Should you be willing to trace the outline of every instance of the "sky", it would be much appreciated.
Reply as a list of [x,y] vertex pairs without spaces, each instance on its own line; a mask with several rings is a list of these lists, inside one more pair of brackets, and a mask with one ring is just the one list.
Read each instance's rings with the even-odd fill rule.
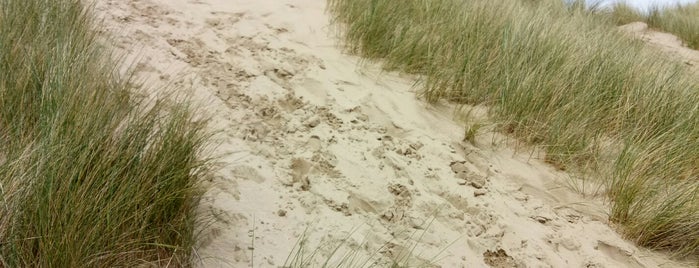
[[590,3],[597,3],[601,2],[604,5],[610,4],[618,2],[625,2],[629,4],[634,7],[638,8],[641,10],[647,10],[652,7],[658,7],[673,6],[679,4],[684,4],[693,3],[698,0],[586,0]]

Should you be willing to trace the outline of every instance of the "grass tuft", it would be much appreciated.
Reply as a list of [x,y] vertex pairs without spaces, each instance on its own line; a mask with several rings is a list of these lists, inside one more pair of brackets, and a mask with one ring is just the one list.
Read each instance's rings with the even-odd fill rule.
[[189,266],[194,239],[194,210],[201,194],[200,178],[206,174],[208,163],[198,158],[207,138],[202,121],[196,121],[188,105],[161,101],[145,102],[131,98],[129,79],[118,75],[117,63],[111,59],[112,51],[100,45],[96,23],[89,10],[77,0],[10,0],[0,2],[0,267],[131,267],[140,265]]

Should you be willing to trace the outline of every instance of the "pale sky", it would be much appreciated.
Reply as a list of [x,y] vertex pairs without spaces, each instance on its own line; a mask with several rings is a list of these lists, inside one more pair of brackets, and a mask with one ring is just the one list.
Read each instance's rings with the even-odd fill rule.
[[677,5],[678,4],[684,4],[693,3],[698,0],[586,0],[590,3],[603,3],[604,5],[619,2],[625,2],[629,4],[642,10],[648,10],[648,8],[655,6],[660,7]]

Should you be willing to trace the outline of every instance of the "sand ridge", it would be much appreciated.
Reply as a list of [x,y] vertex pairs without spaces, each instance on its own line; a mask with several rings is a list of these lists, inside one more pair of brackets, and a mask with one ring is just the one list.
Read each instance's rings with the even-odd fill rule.
[[349,237],[345,245],[364,257],[378,255],[381,267],[390,259],[399,259],[410,251],[416,260],[433,261],[439,267],[676,267],[680,265],[625,241],[606,223],[605,207],[599,200],[585,199],[566,187],[567,176],[522,150],[515,152],[499,134],[478,135],[475,146],[463,140],[464,127],[454,120],[453,107],[447,104],[428,105],[416,98],[413,77],[380,71],[376,64],[361,64],[358,58],[343,54],[325,10],[324,1],[298,0],[265,1],[187,0],[97,0],[95,9],[115,41],[115,45],[136,62],[137,76],[150,85],[173,84],[185,89],[212,120],[219,166],[201,210],[211,217],[203,229],[201,248],[197,252],[202,267],[281,267],[299,238],[305,235],[312,250],[318,246],[320,257],[331,252],[334,244]]
[[628,33],[653,47],[658,48],[661,52],[666,53],[692,67],[695,69],[699,68],[699,51],[687,47],[681,39],[676,36],[669,33],[662,32],[649,28],[647,24],[643,22],[634,22],[618,27],[622,31]]

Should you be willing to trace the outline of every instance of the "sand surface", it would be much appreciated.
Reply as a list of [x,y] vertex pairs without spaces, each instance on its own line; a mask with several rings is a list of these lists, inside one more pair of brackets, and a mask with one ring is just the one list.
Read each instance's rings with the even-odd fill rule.
[[631,34],[636,38],[638,38],[644,41],[648,44],[673,57],[680,61],[684,62],[687,65],[692,66],[695,70],[699,70],[699,51],[687,47],[681,39],[669,33],[662,32],[649,28],[647,24],[643,22],[634,22],[618,27],[623,31]]
[[[177,90],[184,90],[211,120],[211,130],[216,131],[214,155],[219,156],[219,168],[200,210],[207,218],[196,263],[203,267],[282,267],[298,240],[306,236],[308,255],[316,250],[314,265],[328,257],[338,243],[346,239],[337,256],[349,251],[359,260],[371,258],[384,268],[389,260],[405,260],[407,255],[413,265],[431,261],[433,267],[681,267],[666,257],[635,246],[616,233],[606,220],[607,209],[600,200],[579,195],[569,186],[581,184],[542,162],[537,154],[525,148],[516,148],[506,139],[484,129],[474,143],[463,142],[464,126],[450,104],[429,105],[415,97],[415,78],[383,72],[373,63],[360,64],[360,59],[343,53],[322,0],[99,0],[95,6],[115,44],[135,65],[137,77],[150,86],[174,85]],[[488,120],[482,114],[472,113],[470,120]]]

